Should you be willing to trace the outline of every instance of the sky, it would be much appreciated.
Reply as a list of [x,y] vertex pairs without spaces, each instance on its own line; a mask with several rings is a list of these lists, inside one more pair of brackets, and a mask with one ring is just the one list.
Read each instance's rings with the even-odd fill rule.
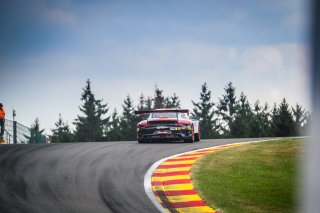
[[59,1],[39,0],[20,1],[16,0],[0,0],[0,100],[7,112],[7,119],[12,119],[12,109],[16,110],[16,120],[29,127],[39,117],[41,127],[49,134],[60,114],[70,125],[80,112],[79,107],[82,103],[80,98],[87,79],[91,79],[93,92],[97,98],[108,104],[110,115],[115,107],[121,113],[123,101],[129,94],[136,105],[142,92],[146,96],[153,96],[155,84],[161,89],[166,97],[175,93],[180,97],[182,108],[193,108],[191,100],[198,101],[202,84],[206,82],[212,93],[212,100],[216,102],[222,96],[224,87],[231,81],[236,88],[237,97],[243,91],[252,105],[258,99],[261,103],[268,102],[270,106],[286,98],[290,105],[300,104],[310,110],[309,55],[309,20],[308,1],[300,0],[181,0],[141,1],[63,0]]

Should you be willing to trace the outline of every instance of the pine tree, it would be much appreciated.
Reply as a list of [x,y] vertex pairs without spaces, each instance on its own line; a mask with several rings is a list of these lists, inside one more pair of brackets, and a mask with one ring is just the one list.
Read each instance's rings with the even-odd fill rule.
[[293,135],[298,136],[302,135],[302,130],[304,122],[306,117],[305,116],[305,110],[303,110],[301,105],[297,104],[296,105],[294,109],[292,106],[292,111],[294,118],[294,131]]
[[237,103],[235,93],[235,87],[233,87],[232,82],[229,82],[225,88],[224,87],[225,93],[222,97],[222,99],[219,98],[219,102],[217,108],[218,109],[217,114],[221,117],[222,121],[220,125],[220,128],[223,133],[224,131],[224,135],[228,137],[229,135],[230,137],[230,128],[233,124],[235,118],[235,114],[237,106]]
[[179,98],[176,94],[175,92],[173,95],[174,96],[168,97],[166,97],[165,100],[165,107],[168,108],[180,108],[180,102]]
[[114,111],[111,116],[111,121],[109,129],[107,133],[108,142],[109,141],[119,141],[121,138],[120,120],[120,116],[118,114],[116,109],[114,109]]
[[236,108],[234,121],[230,124],[230,136],[234,138],[247,138],[252,137],[253,132],[252,134],[253,113],[249,103],[246,96],[245,96],[243,92],[242,92]]
[[107,141],[107,135],[106,137],[108,127],[110,123],[110,116],[104,117],[108,112],[107,104],[103,104],[102,101],[104,100],[100,99],[102,100],[96,100],[95,105],[96,103],[96,124],[99,128],[97,130],[97,136],[96,141]]
[[279,111],[277,106],[275,102],[271,113],[271,132],[270,136],[273,136],[274,137],[278,135],[280,131],[278,123],[279,124],[280,122]]
[[136,140],[136,125],[138,121],[138,120],[135,114],[134,113],[134,109],[133,102],[130,97],[129,94],[124,101],[124,104],[122,105],[123,109],[123,112],[120,123],[121,131],[121,140]]
[[271,136],[271,130],[269,106],[266,102],[264,106],[260,106],[259,101],[257,100],[254,105],[253,113],[254,113],[253,117],[252,128],[252,137],[266,137]]
[[61,114],[59,114],[59,119],[55,124],[56,128],[55,129],[51,129],[52,133],[53,133],[51,137],[51,142],[53,143],[68,142],[72,142],[73,138],[72,132],[71,132],[68,124],[64,122],[61,116]]
[[83,90],[82,98],[80,99],[85,102],[80,108],[79,106],[80,111],[85,115],[82,116],[78,115],[74,123],[76,128],[75,133],[75,137],[77,141],[87,142],[102,141],[106,139],[105,133],[105,129],[107,129],[110,117],[103,118],[106,114],[108,110],[107,104],[102,104],[102,100],[96,100],[94,95],[91,90],[91,83],[88,78],[86,87]]
[[153,107],[153,102],[152,97],[148,96],[146,100],[145,101],[145,109],[147,110],[151,110]]
[[272,115],[272,127],[273,135],[277,137],[292,136],[294,132],[294,122],[293,117],[289,108],[289,106],[285,98],[283,100],[277,109],[274,107]]
[[[152,100],[149,96],[147,100],[146,101],[143,94],[142,93],[139,99],[139,103],[137,107],[138,112],[139,111],[146,110],[150,110],[152,106]],[[142,115],[137,115],[138,120],[143,120],[147,118],[149,116],[146,114],[140,114]],[[151,99],[151,103],[147,103],[147,101],[150,101]]]
[[307,110],[304,114],[304,119],[303,119],[304,121],[302,125],[301,134],[302,135],[308,135],[310,132],[311,125],[312,119],[311,113],[308,111]]
[[153,98],[154,105],[153,108],[155,109],[164,108],[165,104],[165,99],[162,93],[163,93],[163,90],[160,90],[156,85],[155,90],[154,100]]
[[33,123],[30,129],[30,135],[24,135],[28,142],[28,143],[32,144],[37,143],[46,143],[46,139],[44,133],[43,135],[44,129],[40,130],[40,123],[38,118],[36,118],[34,124]]
[[139,98],[139,103],[137,107],[137,110],[141,111],[139,110],[145,110],[146,108],[146,102],[145,98],[143,94],[141,94]]
[[207,89],[207,85],[208,84],[204,83],[201,88],[200,98],[200,102],[196,102],[192,101],[192,103],[194,106],[192,115],[197,118],[198,118],[200,123],[201,137],[204,138],[215,138],[219,136],[218,132],[217,131],[217,120],[215,117],[214,104],[211,100],[211,91]]

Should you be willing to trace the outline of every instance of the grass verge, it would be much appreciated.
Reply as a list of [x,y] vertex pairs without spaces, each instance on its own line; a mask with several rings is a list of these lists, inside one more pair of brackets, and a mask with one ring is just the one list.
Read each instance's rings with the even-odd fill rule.
[[228,212],[232,213],[237,212],[283,212],[294,212],[296,209],[295,196],[298,186],[299,181],[298,177],[299,161],[299,155],[303,147],[302,139],[281,139],[281,140],[248,144],[233,148],[223,150],[209,154],[197,161],[192,168],[192,178],[196,188],[200,195],[212,206],[220,212]]

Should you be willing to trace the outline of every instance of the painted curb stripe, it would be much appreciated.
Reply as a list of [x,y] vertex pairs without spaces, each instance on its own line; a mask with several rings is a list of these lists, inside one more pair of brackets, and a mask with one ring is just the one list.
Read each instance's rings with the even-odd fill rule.
[[179,161],[190,160],[194,160],[198,158],[199,157],[191,157],[187,158],[188,157],[184,158],[175,158],[164,161],[167,162],[172,162]]
[[191,169],[187,167],[183,167],[181,168],[177,168],[163,169],[157,169],[157,173],[161,173],[172,172],[187,171],[188,171]]
[[[198,194],[193,187],[192,182],[190,175],[190,171],[191,167],[196,160],[205,155],[212,152],[231,147],[239,146],[237,143],[232,145],[210,148],[203,150],[194,151],[188,154],[184,154],[180,156],[170,158],[165,160],[161,163],[157,167],[152,175],[151,180],[152,189],[154,194],[161,205],[166,211],[171,212],[217,212],[217,210],[211,208]],[[173,168],[187,168],[187,171],[166,172],[167,169],[171,169]]]
[[177,180],[188,179],[190,179],[188,174],[186,175],[179,175],[171,176],[173,175],[158,177],[160,176],[152,177],[152,181],[156,182],[161,181]]
[[184,202],[195,201],[199,201],[203,199],[197,194],[187,195],[172,196],[168,196],[166,193],[166,195],[171,202]]
[[[203,201],[201,199],[200,201],[196,201],[182,202],[171,202],[171,205],[176,208],[192,207],[207,206],[207,204]],[[166,204],[162,203],[163,207],[166,208]]]
[[[176,191],[166,191],[165,194],[167,196],[172,196],[187,195],[191,195],[196,194],[198,193],[194,190],[180,190]],[[154,191],[154,193],[157,197],[160,193],[160,191]]]
[[229,144],[225,145],[206,148],[183,153],[175,155],[159,160],[150,167],[145,176],[144,181],[144,186],[146,193],[151,201],[160,212],[183,213],[191,213],[195,212],[206,213],[218,213],[218,211],[207,205],[207,204],[197,193],[193,186],[190,174],[191,167],[196,160],[205,155],[219,150],[239,146],[244,144],[276,140],[280,138],[275,138],[273,139],[245,142]]
[[178,180],[172,180],[156,181],[152,182],[152,185],[167,185],[178,184],[182,184],[191,183],[191,179],[182,179]]
[[163,169],[172,168],[176,168],[187,167],[188,168],[192,166],[193,165],[189,163],[187,164],[181,164],[167,165],[162,165],[162,164],[157,168]]
[[188,175],[189,173],[189,171],[177,171],[173,172],[159,173],[153,173],[152,177],[153,176],[154,177],[164,177],[173,176],[184,175]]
[[180,208],[176,209],[178,212],[191,213],[218,213],[218,211],[212,211],[212,209],[211,208],[206,206],[201,206],[203,207],[192,207]]
[[[194,160],[190,160],[176,161],[168,161],[170,162],[166,161],[161,164],[162,165],[176,165],[185,164],[183,165],[188,164],[193,164],[196,159],[192,159]],[[181,164],[178,164],[179,163]]]
[[190,183],[188,184],[177,184],[167,185],[155,186],[151,187],[153,188],[153,191],[158,190],[166,191],[183,190],[189,190],[194,189],[192,184]]

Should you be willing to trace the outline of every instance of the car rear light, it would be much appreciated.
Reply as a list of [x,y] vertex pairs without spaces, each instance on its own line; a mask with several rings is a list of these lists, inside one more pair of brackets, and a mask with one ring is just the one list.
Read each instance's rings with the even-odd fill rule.
[[178,124],[181,126],[186,126],[191,125],[189,122],[183,121],[178,121]]
[[191,131],[192,129],[192,124],[184,121],[179,121],[178,123],[182,130],[186,130]]
[[138,128],[141,127],[149,127],[151,125],[147,123],[143,124],[138,124],[137,128],[138,126]]

